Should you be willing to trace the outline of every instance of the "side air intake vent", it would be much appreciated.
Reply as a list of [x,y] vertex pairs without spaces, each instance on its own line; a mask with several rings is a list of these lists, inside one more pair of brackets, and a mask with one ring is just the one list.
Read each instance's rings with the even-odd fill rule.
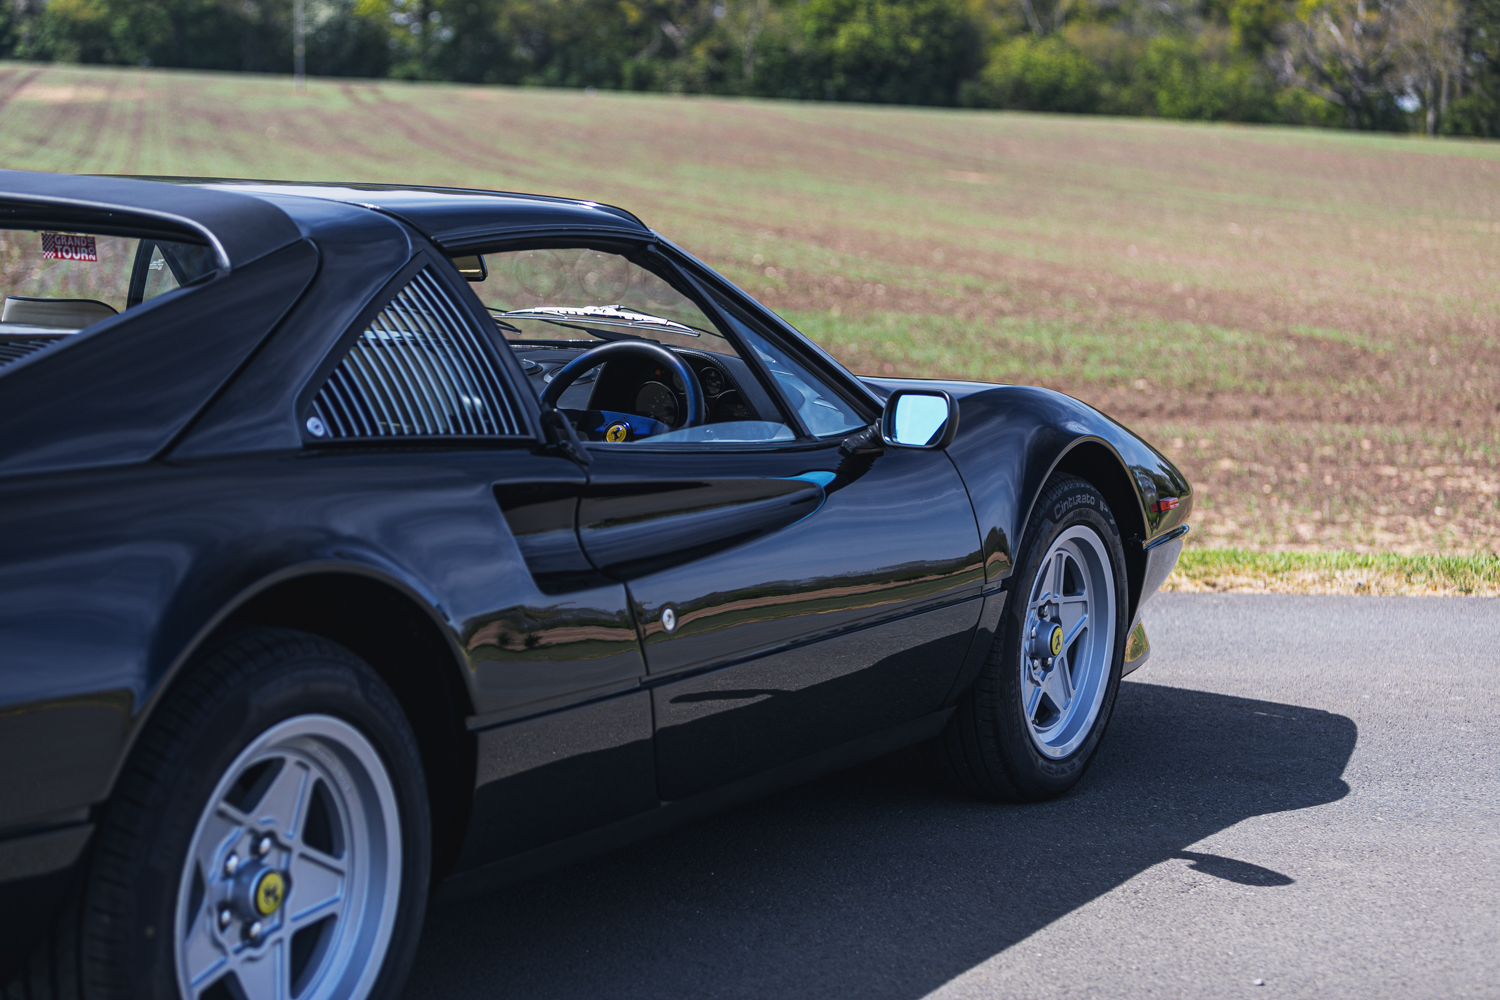
[[421,436],[462,437],[507,437],[521,435],[520,417],[506,396],[498,365],[462,310],[426,269],[422,271],[378,314],[318,393],[308,428],[314,436],[329,439],[377,439]]
[[42,338],[0,338],[0,368],[19,360],[56,343],[61,338],[53,337]]

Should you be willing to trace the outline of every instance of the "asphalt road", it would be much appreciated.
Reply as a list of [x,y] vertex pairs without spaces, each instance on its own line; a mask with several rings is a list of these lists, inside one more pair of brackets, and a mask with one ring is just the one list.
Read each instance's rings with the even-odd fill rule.
[[1161,595],[1147,618],[1154,659],[1125,683],[1104,747],[1083,784],[1062,801],[1040,806],[999,806],[960,798],[929,781],[914,754],[896,755],[747,806],[586,864],[431,914],[406,998],[746,997],[770,998],[1167,997],[1500,997],[1500,599]]

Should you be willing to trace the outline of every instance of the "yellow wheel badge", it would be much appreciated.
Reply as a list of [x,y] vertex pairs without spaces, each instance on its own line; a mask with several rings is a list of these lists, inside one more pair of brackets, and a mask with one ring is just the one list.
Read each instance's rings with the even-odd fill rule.
[[269,916],[277,911],[284,901],[286,885],[283,876],[275,870],[268,870],[261,875],[254,888],[254,903],[256,911],[262,916]]
[[619,422],[610,425],[605,432],[605,440],[609,442],[621,442],[629,440],[631,428],[629,424],[624,422]]
[[1055,657],[1061,654],[1063,643],[1063,633],[1060,627],[1054,625],[1050,641],[1051,655]]

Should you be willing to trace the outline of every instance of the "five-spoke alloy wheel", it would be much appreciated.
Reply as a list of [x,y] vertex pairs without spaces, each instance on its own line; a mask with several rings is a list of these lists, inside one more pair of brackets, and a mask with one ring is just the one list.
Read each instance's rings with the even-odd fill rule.
[[1076,750],[1092,729],[1108,686],[1115,633],[1115,588],[1110,556],[1103,539],[1092,526],[1076,523],[1057,536],[1048,548],[1031,589],[1023,625],[1025,637],[1019,659],[1022,711],[1037,749],[1048,758],[1062,759]]
[[83,890],[54,938],[52,979],[93,1000],[394,1000],[413,957],[426,905],[432,850],[430,807],[419,745],[399,701],[375,670],[351,651],[320,637],[281,628],[249,627],[216,639],[167,691],[130,757],[101,821]]
[[210,996],[232,976],[238,1000],[316,1000],[365,996],[389,943],[400,889],[401,833],[394,787],[377,750],[357,728],[329,715],[301,715],[271,726],[238,755],[208,799],[193,835],[179,885],[176,927],[178,984],[184,1000]]
[[1123,548],[1114,515],[1102,494],[1088,482],[1070,475],[1055,475],[1041,491],[1019,546],[1007,591],[986,600],[1003,600],[988,658],[932,750],[940,768],[957,786],[977,795],[1011,801],[1041,801],[1063,794],[1080,780],[1104,734],[1117,692],[1124,654],[1128,610]]

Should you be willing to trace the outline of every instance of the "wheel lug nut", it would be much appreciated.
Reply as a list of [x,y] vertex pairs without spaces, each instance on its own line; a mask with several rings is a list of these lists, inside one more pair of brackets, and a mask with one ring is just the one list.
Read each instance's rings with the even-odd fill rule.
[[260,938],[264,929],[261,921],[256,921],[251,923],[248,929],[249,937],[253,940]]
[[232,854],[226,858],[224,865],[225,874],[230,877],[234,877],[240,866],[240,859],[236,854]]
[[233,918],[232,911],[227,907],[220,910],[217,917],[218,925],[221,929],[227,929],[232,922]]
[[271,837],[265,836],[260,839],[256,846],[256,852],[261,857],[267,856],[271,851],[273,844]]

